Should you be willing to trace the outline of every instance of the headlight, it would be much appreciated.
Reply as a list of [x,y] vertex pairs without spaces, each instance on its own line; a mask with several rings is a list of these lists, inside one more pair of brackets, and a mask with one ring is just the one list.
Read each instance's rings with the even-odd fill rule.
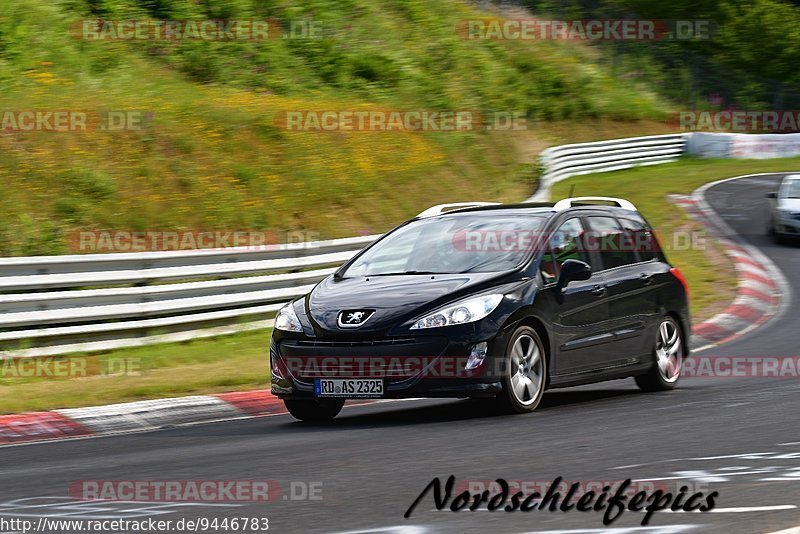
[[280,309],[275,319],[274,328],[285,331],[294,332],[302,332],[303,330],[299,320],[294,310],[292,303],[289,303]]
[[500,303],[503,298],[503,294],[492,294],[483,296],[468,298],[439,310],[418,320],[410,329],[417,329],[434,328],[438,327],[469,323],[482,319],[492,312]]

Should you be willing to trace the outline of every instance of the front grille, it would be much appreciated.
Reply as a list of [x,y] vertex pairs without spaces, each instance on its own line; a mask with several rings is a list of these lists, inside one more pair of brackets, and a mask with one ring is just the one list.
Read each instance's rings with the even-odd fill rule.
[[301,340],[293,342],[299,346],[340,348],[349,347],[379,347],[386,346],[407,345],[415,343],[417,340],[411,338],[399,339],[391,338],[389,339],[359,341],[331,341],[309,340]]
[[374,361],[362,362],[358,368],[350,364],[339,365],[329,362],[322,366],[309,366],[295,372],[298,378],[307,379],[330,377],[342,378],[347,377],[403,379],[412,377],[422,372],[418,365],[401,362],[393,362],[389,363],[383,360],[375,359]]
[[447,347],[448,339],[442,336],[425,336],[418,338],[391,338],[357,341],[325,341],[309,339],[299,340],[284,340],[280,342],[278,349],[292,376],[303,381],[321,377],[367,377],[397,379],[404,379],[418,375],[424,367],[441,355]]

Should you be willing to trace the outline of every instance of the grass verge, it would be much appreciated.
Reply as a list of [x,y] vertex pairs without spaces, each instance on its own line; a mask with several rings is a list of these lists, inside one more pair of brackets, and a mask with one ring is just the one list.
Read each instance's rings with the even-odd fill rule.
[[[205,393],[263,388],[268,386],[268,346],[271,330],[258,330],[213,338],[124,349],[94,354],[73,353],[62,357],[39,358],[40,366],[37,371],[34,358],[24,362],[0,361],[0,414],[94,405]],[[37,374],[50,373],[63,376],[23,377],[31,368]]]

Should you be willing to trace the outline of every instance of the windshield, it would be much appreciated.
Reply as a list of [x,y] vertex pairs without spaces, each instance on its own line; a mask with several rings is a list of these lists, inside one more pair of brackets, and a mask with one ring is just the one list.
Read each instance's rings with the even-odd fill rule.
[[784,182],[781,188],[780,193],[780,198],[800,198],[800,179],[792,179]]
[[352,277],[403,274],[452,274],[476,272],[495,272],[513,269],[523,262],[534,245],[534,240],[546,217],[527,214],[511,216],[485,212],[478,214],[471,212],[415,221],[398,229],[357,258],[344,272],[344,276]]

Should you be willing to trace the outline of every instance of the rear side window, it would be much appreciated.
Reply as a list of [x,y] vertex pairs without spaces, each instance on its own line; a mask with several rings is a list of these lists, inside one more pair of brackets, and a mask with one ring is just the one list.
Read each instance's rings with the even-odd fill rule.
[[634,250],[638,252],[641,261],[648,261],[659,258],[659,246],[652,232],[643,219],[634,215],[620,217],[619,220],[626,232],[630,234],[632,238]]
[[639,260],[631,239],[631,234],[625,232],[615,218],[604,216],[588,216],[588,223],[591,231],[587,236],[587,246],[592,249],[597,250],[604,269],[609,269],[637,263]]
[[556,281],[562,264],[569,259],[581,260],[589,264],[589,258],[583,243],[584,228],[579,218],[574,218],[566,221],[551,235],[549,245],[542,258],[540,269],[544,282],[549,283]]

